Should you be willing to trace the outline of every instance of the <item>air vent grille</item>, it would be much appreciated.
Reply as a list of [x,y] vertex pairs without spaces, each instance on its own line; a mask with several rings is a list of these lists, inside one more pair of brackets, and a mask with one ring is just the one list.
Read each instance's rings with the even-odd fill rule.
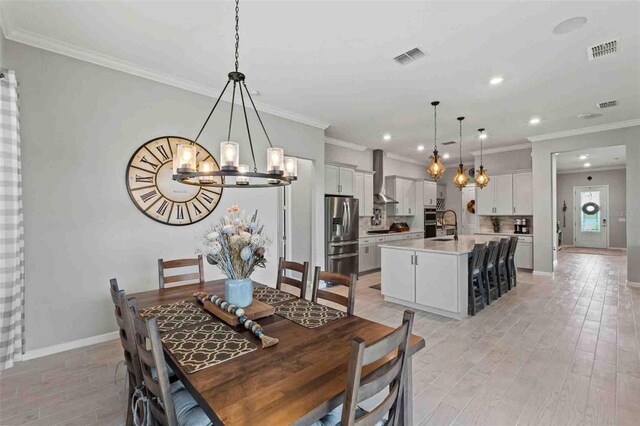
[[395,57],[394,60],[400,64],[405,65],[427,55],[422,50],[416,47]]
[[452,145],[457,143],[454,141],[450,141],[442,143],[443,146]]
[[620,47],[619,39],[615,39],[596,45],[592,46],[587,49],[588,55],[589,60],[592,60],[602,58],[602,57],[617,53],[619,51]]
[[617,100],[611,100],[609,101],[601,102],[597,104],[598,108],[603,109],[613,107],[618,105],[618,104]]

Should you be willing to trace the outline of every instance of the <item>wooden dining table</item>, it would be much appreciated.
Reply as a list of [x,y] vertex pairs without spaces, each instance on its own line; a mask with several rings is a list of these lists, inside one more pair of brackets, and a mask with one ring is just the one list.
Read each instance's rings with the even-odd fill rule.
[[[305,328],[284,317],[275,314],[258,320],[266,335],[280,339],[277,345],[266,348],[260,347],[260,340],[242,326],[236,328],[245,338],[255,343],[259,349],[188,375],[165,346],[165,358],[173,370],[215,425],[269,425],[310,424],[341,404],[347,380],[347,368],[352,338],[359,337],[370,343],[388,335],[393,328],[353,315],[338,319],[316,328]],[[185,300],[195,300],[192,293],[200,291],[224,295],[224,279],[199,284],[186,285],[131,294],[128,298],[135,298],[140,309]],[[411,424],[412,397],[411,380],[411,363],[409,359],[399,412],[404,420],[399,424]],[[425,346],[424,339],[412,334],[409,353],[410,357]],[[362,373],[366,374],[390,359],[386,359],[370,366]]]

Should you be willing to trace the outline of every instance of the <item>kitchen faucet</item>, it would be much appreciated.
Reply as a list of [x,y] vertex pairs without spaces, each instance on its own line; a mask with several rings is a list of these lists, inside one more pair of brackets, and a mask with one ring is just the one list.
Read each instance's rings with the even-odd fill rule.
[[442,214],[442,224],[443,230],[446,226],[445,221],[445,214],[449,212],[453,213],[454,217],[454,230],[455,228],[454,235],[454,240],[458,241],[458,228],[457,215],[455,211],[453,210],[445,210]]

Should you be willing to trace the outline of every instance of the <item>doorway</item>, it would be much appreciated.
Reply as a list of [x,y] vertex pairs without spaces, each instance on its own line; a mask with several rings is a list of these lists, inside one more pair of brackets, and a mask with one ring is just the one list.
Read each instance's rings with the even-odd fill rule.
[[601,185],[597,186],[579,186],[573,188],[574,210],[573,216],[574,222],[574,246],[579,247],[602,248],[608,248],[609,242],[608,210],[609,190],[608,185]]

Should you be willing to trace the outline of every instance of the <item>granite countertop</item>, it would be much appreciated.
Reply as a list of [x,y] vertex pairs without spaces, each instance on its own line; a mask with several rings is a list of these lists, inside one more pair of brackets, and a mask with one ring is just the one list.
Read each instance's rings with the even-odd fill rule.
[[401,249],[414,251],[431,252],[444,254],[461,255],[472,253],[475,243],[486,243],[490,241],[497,241],[499,237],[495,237],[484,235],[461,235],[456,242],[452,237],[445,241],[441,241],[446,237],[440,237],[418,240],[406,240],[386,243],[379,246],[383,248]]

